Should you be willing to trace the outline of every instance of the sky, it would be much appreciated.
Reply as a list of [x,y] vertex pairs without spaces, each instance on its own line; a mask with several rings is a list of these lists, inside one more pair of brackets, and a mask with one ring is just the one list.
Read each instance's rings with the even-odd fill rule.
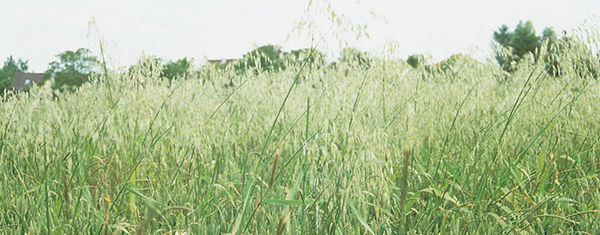
[[[131,0],[78,1],[58,0],[49,1],[23,0],[0,0],[3,10],[0,16],[0,62],[10,55],[28,60],[30,71],[43,72],[56,55],[64,51],[85,47],[99,55],[99,39],[103,43],[110,67],[117,68],[135,63],[142,53],[170,60],[186,57],[193,57],[198,65],[207,59],[238,58],[255,47],[268,44],[280,45],[285,51],[312,46],[310,35],[318,35],[317,46],[334,58],[343,44],[374,53],[388,52],[391,56],[404,58],[413,53],[429,54],[433,60],[439,60],[456,53],[468,54],[482,60],[490,57],[493,31],[503,24],[513,28],[521,20],[531,20],[539,33],[546,27],[552,27],[558,32],[575,28],[587,21],[593,23],[600,20],[600,0],[506,0],[498,1],[476,0],[370,0],[312,0],[312,5],[308,8],[308,1],[246,0],[220,0],[216,1],[196,0],[185,1]],[[342,26],[366,25],[369,36],[356,39],[359,30],[345,29],[330,21],[331,12],[343,17]],[[306,30],[298,30],[299,22],[312,22],[313,34]],[[393,45],[394,50],[385,50]],[[91,28],[89,21],[95,21]]]

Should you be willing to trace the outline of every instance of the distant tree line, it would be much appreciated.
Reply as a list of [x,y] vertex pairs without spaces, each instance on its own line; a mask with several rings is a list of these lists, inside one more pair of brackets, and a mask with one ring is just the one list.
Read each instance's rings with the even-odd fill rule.
[[[507,25],[500,26],[493,34],[493,50],[495,59],[499,67],[503,70],[509,73],[513,73],[526,56],[531,55],[535,62],[543,63],[545,71],[552,76],[559,76],[568,70],[576,73],[583,78],[591,77],[596,79],[600,74],[599,68],[600,60],[598,55],[594,55],[591,49],[586,45],[566,35],[566,33],[559,37],[551,27],[547,27],[538,35],[531,21],[520,21],[512,31]],[[467,58],[459,54],[454,55],[436,64],[426,64],[425,57],[421,54],[414,54],[408,56],[406,60],[407,64],[414,68],[422,68],[429,72],[446,72],[452,69],[454,64],[461,58]],[[575,55],[580,58],[571,58],[569,63],[565,63],[564,58]]]
[[[493,47],[496,61],[502,69],[508,72],[513,72],[517,63],[528,53],[536,53],[541,47],[544,42],[554,43],[557,38],[553,28],[545,28],[541,36],[537,36],[531,21],[523,22],[521,21],[512,32],[507,25],[502,25],[497,31],[493,32],[493,38],[495,43]],[[406,61],[412,68],[417,68],[425,64],[425,57],[420,54],[409,55]]]
[[[527,55],[532,55],[535,61],[544,63],[546,72],[553,76],[558,76],[568,70],[574,71],[583,77],[590,77],[597,78],[600,74],[598,55],[594,55],[591,49],[564,34],[559,38],[551,27],[546,27],[538,36],[531,21],[520,21],[512,31],[507,25],[503,25],[493,32],[493,50],[498,67],[511,74]],[[327,63],[324,52],[314,49],[306,48],[294,50],[287,52],[277,45],[264,45],[251,50],[238,59],[230,63],[209,64],[205,66],[214,66],[221,69],[232,69],[238,74],[272,72],[278,72],[291,67],[297,67],[303,63],[310,68],[335,67],[341,64],[351,64],[367,70],[371,65],[372,57],[367,53],[354,48],[346,48],[342,50],[337,60]],[[85,48],[81,48],[72,51],[68,50],[56,55],[56,60],[49,63],[49,67],[44,73],[46,79],[53,79],[52,88],[63,91],[71,91],[89,81],[91,74],[100,72],[100,63],[97,57],[93,55],[91,51]],[[427,64],[425,56],[421,54],[414,54],[407,57],[405,61],[408,65],[414,68],[422,68],[429,73],[454,73],[456,61],[467,60],[476,61],[464,55],[456,54],[435,64]],[[170,80],[184,78],[193,73],[193,60],[187,57],[173,61],[153,57],[158,63],[159,68],[153,67],[160,72],[159,76]],[[11,82],[16,72],[28,72],[28,61],[9,56],[4,62],[0,72],[0,94],[12,88]],[[566,67],[562,58],[571,51],[577,51],[578,58],[573,58],[570,65]],[[131,66],[130,71],[135,67]]]
[[48,68],[45,72],[45,79],[54,78],[53,88],[61,90],[61,91],[72,90],[89,81],[91,73],[98,72],[99,64],[97,57],[93,56],[90,50],[84,48],[80,48],[74,51],[68,50],[57,55],[57,60],[50,63]]
[[306,48],[294,50],[285,53],[279,46],[273,45],[266,45],[257,48],[243,55],[241,59],[234,64],[234,68],[237,73],[244,73],[251,70],[255,73],[264,72],[277,72],[285,69],[289,66],[298,66],[304,64],[308,67],[315,68],[319,68],[327,66],[334,66],[340,63],[355,63],[364,68],[368,68],[371,60],[370,56],[367,53],[354,48],[347,48],[343,49],[340,56],[337,61],[331,63],[327,63],[325,53],[313,48]]
[[0,96],[6,91],[12,89],[12,79],[16,72],[26,72],[28,69],[28,61],[20,59],[15,60],[14,56],[9,56],[4,62],[3,66],[0,70]]
[[552,76],[559,76],[568,71],[574,72],[579,76],[583,78],[592,78],[597,79],[600,74],[600,59],[598,54],[594,54],[592,50],[589,46],[582,42],[575,40],[565,32],[559,37],[551,27],[546,27],[539,36],[535,30],[531,21],[520,21],[512,32],[507,25],[502,25],[493,34],[495,44],[494,49],[496,61],[502,69],[508,72],[514,72],[518,64],[523,60],[526,55],[532,55],[535,62],[542,63],[546,72]]
[[515,65],[519,63],[523,58],[526,55],[531,53],[536,59],[538,56],[541,48],[543,44],[554,45],[557,39],[557,37],[553,29],[549,27],[545,28],[541,35],[536,35],[536,32],[531,21],[520,21],[513,31],[509,31],[510,28],[506,25],[502,25],[498,30],[493,33],[493,38],[496,44],[494,48],[496,60],[502,69],[508,72],[513,72],[515,69]]

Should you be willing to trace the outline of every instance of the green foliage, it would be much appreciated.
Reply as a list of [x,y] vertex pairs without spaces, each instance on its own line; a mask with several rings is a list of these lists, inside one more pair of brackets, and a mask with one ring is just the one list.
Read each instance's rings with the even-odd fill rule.
[[360,68],[364,69],[368,69],[371,65],[371,60],[370,55],[366,52],[361,51],[355,48],[354,48],[348,47],[350,48],[344,48],[341,53],[339,59],[338,58],[339,63],[352,64],[357,64]]
[[192,65],[192,61],[187,58],[183,58],[176,61],[170,61],[164,64],[161,76],[165,77],[170,80],[186,75],[189,73]]
[[535,30],[530,21],[519,23],[513,32],[510,32],[508,26],[502,25],[494,34],[494,39],[497,44],[494,49],[496,60],[503,70],[513,72],[517,69],[519,64],[527,54],[532,54],[534,63],[542,63],[546,72],[551,76],[558,77],[564,74],[578,74],[580,78],[598,78],[600,75],[600,58],[592,51],[592,46],[585,43],[581,40],[576,40],[565,33],[559,38],[552,28],[545,28],[540,36],[536,36]]
[[410,66],[414,68],[418,68],[422,66],[423,65],[425,61],[425,57],[423,55],[419,54],[411,54],[413,55],[409,55],[406,61]]
[[298,67],[305,62],[307,67],[318,69],[327,65],[325,53],[315,49],[305,48],[293,50],[289,52],[284,52],[279,46],[271,45],[263,45],[245,54],[241,59],[237,60],[230,64],[228,63],[216,63],[204,65],[200,72],[204,74],[210,73],[206,68],[211,67],[220,70],[225,70],[230,67],[238,74],[243,74],[250,71],[256,74],[264,72],[279,72],[284,70],[289,67]]
[[16,60],[10,55],[4,62],[3,66],[0,70],[0,96],[6,91],[12,89],[12,79],[16,72],[26,72],[28,69],[28,61],[20,59]]
[[[234,65],[234,69],[240,74],[244,73],[249,70],[257,74],[261,72],[277,72],[285,70],[288,66],[295,67],[299,67],[302,63],[306,62],[307,67],[316,68],[320,68],[326,66],[325,54],[321,51],[314,49],[305,48],[293,50],[289,52],[285,52],[278,46],[270,45],[266,45],[257,48],[245,54],[242,59],[238,60]],[[225,69],[226,65],[216,65],[217,68]]]
[[11,78],[9,77],[0,77],[0,96],[6,92],[6,91],[10,90],[12,85],[11,82]]
[[510,32],[509,31],[509,27],[506,25],[502,25],[498,30],[498,31],[493,33],[494,39],[496,42],[505,47],[509,47],[511,42],[512,37],[512,33]]
[[307,66],[315,68],[320,68],[326,66],[325,53],[316,49],[305,48],[301,49],[293,50],[288,53],[284,53],[288,63],[292,65],[301,65],[306,59]]
[[163,60],[162,59],[152,55],[148,55],[142,54],[138,60],[135,64],[129,67],[128,72],[131,77],[135,77],[139,81],[150,79],[158,79],[163,73],[164,66],[162,64]]
[[552,44],[558,39],[555,32],[552,28],[546,27],[548,28],[545,28],[542,34],[542,35],[541,39],[542,43],[546,41],[548,41],[549,44]]
[[272,45],[266,45],[257,48],[245,54],[241,60],[239,60],[235,66],[236,71],[239,73],[244,73],[248,70],[252,71],[256,74],[267,71],[272,72],[277,72],[285,69],[285,64],[283,58],[283,53],[280,46]]
[[53,61],[49,64],[49,68],[45,72],[47,77],[54,78],[53,88],[61,90],[73,90],[89,80],[89,76],[98,68],[99,64],[97,57],[93,56],[90,50],[85,48],[80,48],[74,51],[68,50],[57,55],[58,61]]
[[525,21],[527,22],[520,21],[517,25],[514,31],[510,32],[508,26],[502,25],[493,35],[494,41],[499,45],[494,48],[495,52],[495,56],[498,63],[505,71],[512,72],[515,70],[515,64],[519,62],[526,54],[532,53],[537,57],[537,52],[545,41],[552,43],[556,40],[556,35],[552,28],[545,28],[541,36],[537,36],[535,30],[531,21]]
[[[168,80],[161,77],[164,66],[157,57],[144,56],[125,74],[110,73],[105,80],[96,80],[74,92],[54,94],[48,83],[0,101],[0,233],[13,234],[419,234],[600,234],[600,167],[598,163],[600,136],[600,81],[577,79],[598,67],[598,58],[585,43],[570,39],[557,42],[556,63],[558,79],[543,73],[544,47],[537,61],[525,54],[513,71],[510,82],[498,80],[505,73],[493,64],[479,63],[464,55],[455,55],[433,66],[435,79],[424,77],[421,69],[410,69],[405,63],[349,52],[344,54],[335,66],[300,72],[299,63],[287,63],[285,69],[249,76],[209,65],[187,79]],[[238,80],[234,90],[220,84]],[[208,84],[194,75],[207,76],[213,82]],[[261,69],[259,59],[252,70]]]
[[600,58],[597,53],[595,56],[592,48],[588,45],[564,34],[560,39],[555,39],[545,47],[546,53],[542,58],[545,63],[545,69],[551,75],[557,77],[567,73],[576,74],[585,79],[590,78],[597,79],[600,75]]
[[[542,63],[521,63],[512,75],[511,83],[497,81],[499,68],[491,64],[471,63],[468,56],[456,55],[448,58],[432,79],[405,64],[374,57],[368,71],[353,63],[302,72],[302,82],[298,82],[298,66],[249,77],[207,66],[212,84],[196,77],[169,81],[160,77],[162,65],[155,57],[144,56],[129,74],[109,74],[110,87],[100,80],[82,87],[75,93],[62,93],[55,99],[49,86],[33,87],[28,94],[18,94],[0,102],[0,213],[0,229],[7,234],[47,233],[76,234],[89,231],[95,234],[136,233],[241,234],[379,234],[509,234],[515,231],[528,234],[576,233],[582,230],[596,235],[600,230],[600,192],[593,190],[600,186],[597,144],[600,140],[599,92],[600,81],[578,81],[579,73],[565,68],[557,80],[541,73]],[[572,62],[589,56],[576,44],[571,44],[558,59],[559,66],[570,67]],[[237,82],[234,90],[221,85],[232,79]],[[111,100],[110,95],[120,98],[117,103]]]
[[26,72],[28,69],[28,61],[21,59],[16,60],[12,57],[14,56],[9,56],[4,62],[2,69],[0,71],[0,76],[13,76],[17,72]]
[[[460,54],[454,54],[449,57],[434,64],[428,64],[423,66],[424,71],[427,72],[427,76],[444,77],[454,79],[458,78],[460,74],[468,73],[468,71],[472,69],[476,70],[486,66],[482,63],[475,59],[467,55],[465,55],[458,53]],[[491,69],[490,67],[486,69]]]
[[521,22],[517,25],[515,30],[510,34],[511,38],[510,43],[508,46],[512,48],[514,54],[519,60],[527,53],[534,53],[536,49],[540,47],[540,38],[536,35],[535,30],[531,22],[527,21],[526,23]]

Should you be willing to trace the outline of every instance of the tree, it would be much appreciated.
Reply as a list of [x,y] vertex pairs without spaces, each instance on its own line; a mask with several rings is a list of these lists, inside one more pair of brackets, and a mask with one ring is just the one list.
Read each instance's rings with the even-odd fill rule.
[[509,46],[513,48],[513,54],[517,56],[518,59],[521,59],[526,53],[533,52],[540,46],[540,38],[536,35],[535,30],[531,22],[529,20],[525,23],[520,22],[517,26],[512,35]]
[[53,61],[49,64],[49,68],[46,71],[46,77],[52,77],[56,80],[52,87],[62,90],[72,90],[77,87],[81,86],[85,82],[89,81],[89,76],[98,68],[99,64],[97,57],[93,56],[90,50],[85,48],[80,48],[74,51],[66,51],[57,55],[58,61]]
[[409,55],[406,61],[410,66],[414,68],[419,68],[422,64],[423,66],[424,60],[425,62],[425,58],[423,55],[419,54],[411,54],[413,55]]
[[364,69],[369,68],[371,63],[371,59],[368,53],[359,50],[355,48],[344,48],[341,53],[339,60],[340,62],[345,63],[357,63],[359,67]]
[[191,62],[193,61],[186,59],[188,58],[184,58],[176,61],[170,61],[166,63],[163,67],[162,73],[161,76],[165,77],[171,80],[180,76],[187,74],[187,73],[191,67]]
[[241,60],[236,64],[235,68],[238,73],[244,73],[248,69],[252,69],[256,74],[260,71],[266,71],[277,72],[285,69],[285,66],[283,58],[283,54],[280,46],[272,45],[266,45],[257,48],[245,54]]
[[28,69],[28,61],[20,59],[16,60],[10,55],[5,61],[2,68],[0,70],[0,96],[7,90],[11,89],[12,78],[13,78],[16,72],[26,72]]
[[[541,36],[537,36],[535,29],[531,21],[525,21],[527,22],[520,21],[517,25],[514,31],[510,32],[508,26],[504,25],[498,28],[498,31],[493,32],[493,37],[498,46],[494,48],[498,64],[506,71],[512,72],[514,69],[514,63],[518,63],[527,53],[536,53],[536,50],[539,50],[542,44],[547,40],[552,43],[556,40],[556,36],[552,28],[545,28]],[[509,51],[504,51],[505,48]]]
[[301,65],[306,59],[306,66],[318,68],[323,67],[326,63],[325,57],[325,53],[313,48],[314,49],[308,48],[299,49],[290,51],[289,53],[285,53],[288,63],[296,65]]
[[540,44],[541,44],[546,41],[550,44],[554,43],[558,39],[555,32],[552,28],[548,27],[546,27],[543,32]]
[[508,47],[510,46],[511,38],[512,36],[510,32],[508,32],[509,28],[507,25],[502,25],[498,30],[497,32],[494,32],[494,40],[498,43],[503,46]]

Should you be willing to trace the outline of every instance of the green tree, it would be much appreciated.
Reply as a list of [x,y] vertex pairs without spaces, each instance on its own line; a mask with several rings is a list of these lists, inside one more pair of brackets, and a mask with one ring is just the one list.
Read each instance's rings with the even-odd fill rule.
[[262,71],[266,71],[277,72],[285,69],[284,56],[280,46],[272,45],[266,45],[257,48],[245,54],[241,60],[236,64],[235,69],[240,73],[244,73],[246,70],[251,69],[256,73]]
[[518,63],[527,53],[534,53],[537,59],[536,51],[539,50],[543,43],[547,40],[552,44],[556,39],[555,31],[551,28],[545,28],[541,36],[537,36],[535,29],[531,21],[525,21],[527,22],[520,21],[513,32],[509,31],[509,26],[503,25],[497,29],[499,30],[493,33],[493,37],[498,46],[494,48],[495,52],[495,56],[498,63],[504,70],[511,72],[514,70],[514,63]]
[[540,37],[536,36],[535,30],[531,22],[527,21],[526,23],[520,22],[517,26],[512,35],[510,42],[510,46],[513,50],[513,54],[517,56],[518,59],[520,59],[527,53],[534,52],[540,45]]
[[307,66],[318,68],[325,66],[326,62],[325,57],[325,53],[322,52],[316,49],[306,48],[301,49],[293,50],[288,53],[286,53],[286,57],[288,61],[288,63],[296,65],[301,65],[306,59]]
[[408,56],[406,61],[410,66],[414,68],[418,68],[422,65],[424,64],[425,58],[423,55],[419,54],[413,54]]
[[548,41],[549,44],[555,43],[558,38],[556,35],[555,31],[552,29],[554,28],[546,27],[543,32],[540,44],[544,42],[544,41]]
[[53,88],[64,90],[73,90],[89,80],[89,76],[98,68],[99,64],[97,57],[93,56],[90,50],[85,48],[80,48],[74,51],[66,51],[57,55],[58,61],[53,61],[49,64],[49,68],[46,71],[46,77],[52,77],[55,81]]
[[161,76],[165,77],[171,80],[184,75],[188,73],[191,66],[192,61],[187,58],[183,58],[176,61],[170,61],[165,64],[164,64]]
[[4,62],[3,66],[0,70],[0,96],[6,91],[12,88],[12,79],[16,72],[26,72],[28,69],[28,61],[20,59],[16,60],[10,55]]
[[511,42],[512,34],[511,36],[512,33],[508,31],[509,29],[510,28],[506,25],[502,25],[498,30],[497,32],[494,32],[494,40],[501,45],[507,47],[509,47]]
[[344,48],[341,53],[340,57],[339,58],[339,62],[344,63],[357,63],[359,67],[364,69],[369,68],[371,63],[371,59],[367,52],[364,52],[359,50],[355,48]]

